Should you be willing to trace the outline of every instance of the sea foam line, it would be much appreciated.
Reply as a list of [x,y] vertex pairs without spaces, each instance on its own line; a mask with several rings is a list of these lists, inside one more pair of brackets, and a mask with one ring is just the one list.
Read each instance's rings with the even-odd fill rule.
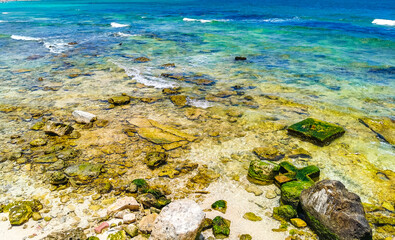
[[199,22],[204,23],[219,22],[226,22],[229,20],[223,19],[215,19],[211,20],[199,19],[187,18],[183,18],[183,21],[190,22]]
[[15,40],[19,40],[32,41],[42,41],[42,39],[40,38],[31,37],[18,35],[11,35],[11,38]]
[[114,22],[111,22],[111,27],[118,28],[127,27],[131,25],[128,24],[122,24]]
[[143,75],[139,69],[133,67],[129,67],[122,64],[116,61],[110,61],[119,67],[125,70],[125,73],[130,77],[131,77],[139,83],[141,83],[147,86],[152,86],[155,88],[159,88],[161,89],[166,88],[170,88],[178,86],[177,84],[169,82],[161,78],[152,76],[149,76],[149,80]]
[[391,26],[395,26],[395,21],[393,20],[379,19],[375,19],[371,22],[374,24],[381,25]]

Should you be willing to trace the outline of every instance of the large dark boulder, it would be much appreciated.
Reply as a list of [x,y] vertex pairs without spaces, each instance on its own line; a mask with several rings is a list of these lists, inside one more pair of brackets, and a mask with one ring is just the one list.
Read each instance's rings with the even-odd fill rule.
[[359,196],[351,192],[349,192],[341,182],[332,180],[324,180],[317,183],[310,188],[303,190],[300,196],[300,203],[307,222],[312,229],[319,235],[321,240],[372,240],[372,231],[365,216],[365,213]]

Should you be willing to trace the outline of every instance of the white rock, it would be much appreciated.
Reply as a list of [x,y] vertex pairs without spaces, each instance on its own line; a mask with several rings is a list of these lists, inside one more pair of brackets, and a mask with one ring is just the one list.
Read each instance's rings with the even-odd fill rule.
[[107,214],[112,214],[116,212],[121,211],[125,209],[135,210],[139,210],[140,206],[140,205],[136,200],[134,197],[124,197],[120,199],[119,199],[114,203],[107,208]]
[[129,214],[125,214],[123,217],[123,222],[124,224],[128,224],[132,223],[136,221],[136,215],[133,213],[127,213]]
[[199,229],[205,218],[205,214],[197,203],[191,200],[186,199],[180,200],[170,203],[167,207],[163,208],[159,216],[154,223],[154,227],[149,240],[195,240],[197,234]]
[[145,233],[150,233],[153,229],[155,221],[158,216],[158,214],[154,213],[143,217],[140,221],[138,225],[139,230]]
[[75,110],[72,114],[75,119],[78,123],[83,123],[87,124],[97,119],[96,115],[86,112],[78,110]]

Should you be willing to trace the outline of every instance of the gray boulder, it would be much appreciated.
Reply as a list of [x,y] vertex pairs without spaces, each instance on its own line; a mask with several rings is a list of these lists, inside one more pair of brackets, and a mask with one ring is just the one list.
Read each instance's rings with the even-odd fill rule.
[[312,229],[319,235],[321,240],[372,240],[372,231],[366,218],[364,210],[359,196],[351,192],[349,192],[341,182],[332,180],[324,180],[317,183],[310,188],[303,190],[300,196],[300,203],[307,222]]
[[155,221],[153,230],[149,239],[150,240],[195,240],[196,237],[205,218],[205,214],[197,203],[191,200],[185,199],[181,200],[178,200],[171,203],[167,206],[163,208],[158,217]]

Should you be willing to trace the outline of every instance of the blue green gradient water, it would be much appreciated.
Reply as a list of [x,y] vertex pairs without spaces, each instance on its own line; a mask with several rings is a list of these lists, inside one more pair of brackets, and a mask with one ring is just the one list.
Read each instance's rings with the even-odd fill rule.
[[[231,1],[135,1],[58,1],[12,2],[0,4],[0,59],[2,86],[0,93],[11,86],[34,89],[37,83],[15,74],[14,70],[27,68],[33,70],[29,77],[50,77],[55,81],[62,82],[62,77],[52,73],[74,67],[83,68],[88,71],[93,71],[103,64],[115,63],[127,69],[130,76],[146,84],[158,87],[180,85],[159,77],[162,70],[157,66],[172,61],[178,66],[176,72],[206,74],[217,80],[216,89],[233,84],[246,83],[257,87],[253,94],[273,94],[311,105],[322,104],[347,111],[353,109],[368,115],[392,116],[394,112],[395,74],[395,26],[371,24],[374,19],[395,20],[395,4],[391,1],[318,1],[314,3],[307,1]],[[147,56],[153,61],[143,65],[137,65],[130,61],[130,57]],[[69,65],[55,61],[54,56],[67,53]],[[249,59],[245,62],[235,62],[233,57],[241,55]],[[37,60],[25,60],[31,55],[40,55]],[[95,55],[96,59],[86,58],[87,55]],[[124,27],[113,27],[122,23]],[[77,45],[66,44],[75,41]]]

